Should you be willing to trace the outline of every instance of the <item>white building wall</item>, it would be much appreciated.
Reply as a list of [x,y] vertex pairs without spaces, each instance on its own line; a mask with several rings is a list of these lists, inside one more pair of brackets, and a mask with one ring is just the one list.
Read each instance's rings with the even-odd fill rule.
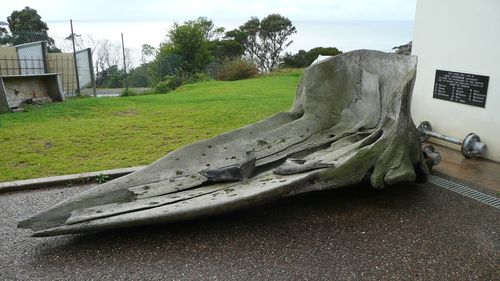
[[[431,122],[434,130],[440,133],[456,137],[463,138],[470,132],[477,133],[488,147],[486,158],[500,162],[500,0],[417,0],[414,36],[412,54],[418,56],[418,64],[417,77],[413,94],[412,105],[412,114],[414,121],[417,125],[422,121],[427,120]],[[433,98],[434,81],[436,69],[490,76],[485,108],[476,107]]]

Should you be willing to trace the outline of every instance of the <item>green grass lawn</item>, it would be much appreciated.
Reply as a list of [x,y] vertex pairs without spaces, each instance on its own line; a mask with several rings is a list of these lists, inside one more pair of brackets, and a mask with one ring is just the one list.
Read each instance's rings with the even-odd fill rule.
[[68,100],[62,103],[49,104],[20,113],[0,114],[0,182],[5,181],[101,170],[148,164],[169,152],[182,146],[200,140],[205,139],[259,120],[281,111],[287,111],[293,103],[296,88],[302,71],[291,71],[253,79],[230,82],[214,81],[185,85],[168,94],[112,98],[89,98]]

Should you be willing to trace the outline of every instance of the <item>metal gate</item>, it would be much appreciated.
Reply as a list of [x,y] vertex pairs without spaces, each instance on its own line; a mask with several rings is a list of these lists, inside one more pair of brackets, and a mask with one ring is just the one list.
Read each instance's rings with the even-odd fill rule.
[[90,85],[91,85],[92,81],[92,65],[91,52],[90,48],[88,48],[76,52],[76,63],[78,70],[78,77],[80,88],[80,90],[85,88]]

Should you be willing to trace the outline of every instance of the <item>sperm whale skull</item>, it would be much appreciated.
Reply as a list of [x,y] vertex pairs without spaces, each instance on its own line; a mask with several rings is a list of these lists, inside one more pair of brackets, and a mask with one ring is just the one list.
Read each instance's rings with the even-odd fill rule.
[[325,60],[306,68],[300,82],[292,108],[261,121],[221,135],[185,146],[172,152],[141,170],[95,187],[19,223],[19,227],[32,229],[34,236],[46,236],[184,220],[225,212],[304,192],[329,189],[355,184],[365,180],[375,188],[382,188],[387,184],[409,181],[425,181],[428,171],[422,151],[418,133],[410,116],[410,104],[417,63],[416,57],[398,55],[368,50],[361,50],[345,53]]

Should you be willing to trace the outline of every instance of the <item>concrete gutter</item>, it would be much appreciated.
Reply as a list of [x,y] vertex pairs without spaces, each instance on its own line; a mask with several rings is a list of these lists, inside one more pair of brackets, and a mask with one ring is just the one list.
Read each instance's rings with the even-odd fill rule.
[[6,182],[0,182],[0,193],[5,192],[25,190],[34,189],[44,187],[60,186],[61,185],[81,183],[93,181],[101,177],[106,177],[106,180],[110,180],[116,178],[126,175],[146,167],[147,166],[137,166],[133,167],[92,172],[66,175],[31,179]]

